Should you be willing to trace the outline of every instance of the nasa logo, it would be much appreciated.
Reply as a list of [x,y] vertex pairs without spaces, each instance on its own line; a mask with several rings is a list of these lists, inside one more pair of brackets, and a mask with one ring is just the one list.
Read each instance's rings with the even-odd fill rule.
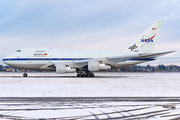
[[138,45],[137,47],[135,43],[134,45],[129,47],[129,50],[130,48],[132,52],[133,50],[138,48]]
[[145,43],[154,42],[153,39],[154,38],[156,34],[155,35],[147,39],[143,39],[145,38],[141,39],[141,42],[147,42]]
[[153,39],[141,39],[141,42],[153,42]]

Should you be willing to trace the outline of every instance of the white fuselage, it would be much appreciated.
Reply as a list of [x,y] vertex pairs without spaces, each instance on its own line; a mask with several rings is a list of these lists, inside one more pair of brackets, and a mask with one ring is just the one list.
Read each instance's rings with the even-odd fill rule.
[[[13,67],[24,69],[43,70],[54,70],[56,69],[47,66],[53,63],[67,62],[84,60],[88,59],[105,57],[114,56],[124,55],[126,53],[111,51],[71,51],[52,49],[43,49],[28,48],[24,49],[18,50],[16,52],[4,58],[3,61],[4,63]],[[115,68],[119,68],[132,65],[141,63],[150,61],[148,60],[137,60],[133,59],[133,60],[128,59],[124,61],[116,63]]]

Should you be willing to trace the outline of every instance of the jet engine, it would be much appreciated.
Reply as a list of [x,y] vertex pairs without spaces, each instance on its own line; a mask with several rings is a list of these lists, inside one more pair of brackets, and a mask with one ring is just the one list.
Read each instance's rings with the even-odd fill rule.
[[56,73],[60,74],[71,73],[76,72],[76,69],[70,67],[66,67],[66,65],[58,64],[56,67]]
[[111,66],[104,64],[98,62],[100,61],[89,61],[88,64],[88,70],[92,72],[103,70],[107,70],[111,69]]
[[110,70],[111,68],[111,66],[104,64],[100,64],[100,70]]

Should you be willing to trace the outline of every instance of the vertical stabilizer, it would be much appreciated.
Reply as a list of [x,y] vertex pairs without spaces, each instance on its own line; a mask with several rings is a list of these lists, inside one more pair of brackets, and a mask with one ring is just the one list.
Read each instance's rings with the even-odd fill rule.
[[161,27],[163,23],[163,21],[158,21],[154,23],[146,30],[136,39],[126,48],[124,50],[125,53],[149,53],[153,51],[156,41],[160,31]]

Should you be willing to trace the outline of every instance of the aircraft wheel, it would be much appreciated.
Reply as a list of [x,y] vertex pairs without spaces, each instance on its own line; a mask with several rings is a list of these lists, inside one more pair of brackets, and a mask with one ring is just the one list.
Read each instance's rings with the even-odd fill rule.
[[77,74],[77,77],[80,77],[80,74]]
[[91,74],[90,77],[94,77],[94,74]]
[[79,74],[79,77],[83,77],[83,74]]
[[82,77],[86,77],[86,74],[82,74]]
[[23,75],[23,77],[27,77],[28,76],[25,72]]
[[85,75],[88,77],[90,77],[90,74]]

